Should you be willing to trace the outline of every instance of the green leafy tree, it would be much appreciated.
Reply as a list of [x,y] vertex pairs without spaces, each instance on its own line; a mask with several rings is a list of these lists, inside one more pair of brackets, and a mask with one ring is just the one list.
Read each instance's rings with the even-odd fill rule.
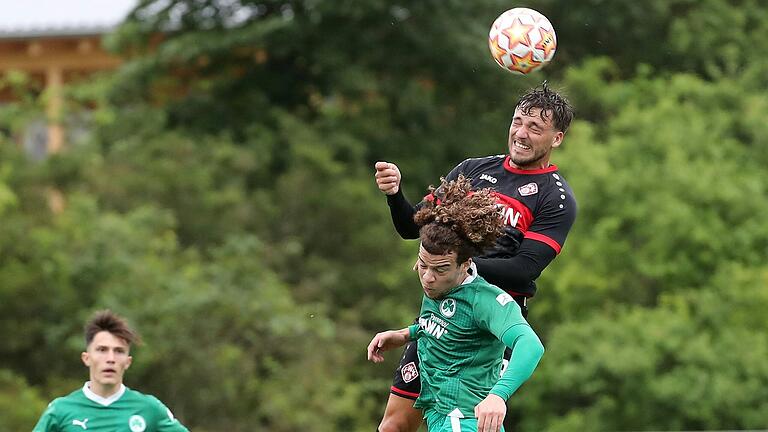
[[759,429],[765,422],[768,375],[768,368],[762,359],[768,354],[767,321],[759,311],[766,306],[765,285],[768,281],[766,269],[729,265],[717,274],[704,289],[687,290],[664,296],[659,307],[652,309],[633,307],[622,308],[613,312],[597,311],[590,316],[558,326],[549,337],[546,358],[520,398],[514,399],[513,404],[523,411],[523,429],[549,431],[586,430],[724,430]]

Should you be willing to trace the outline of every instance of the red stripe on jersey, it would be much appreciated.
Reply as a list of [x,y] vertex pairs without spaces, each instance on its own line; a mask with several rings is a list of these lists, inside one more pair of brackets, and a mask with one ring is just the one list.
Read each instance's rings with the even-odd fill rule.
[[391,392],[392,392],[396,394],[401,395],[406,397],[417,398],[419,397],[419,393],[415,393],[406,391],[399,389],[394,386],[391,386]]
[[498,193],[495,193],[497,199],[497,203],[503,207],[502,211],[502,215],[505,225],[509,225],[518,229],[524,233],[526,232],[533,222],[533,215],[530,209],[521,202],[514,198]]
[[554,249],[558,255],[561,250],[561,245],[551,238],[545,235],[533,232],[526,232],[524,236],[526,238],[539,241],[544,243],[548,245]]
[[510,156],[507,156],[504,161],[503,165],[506,170],[513,173],[518,174],[528,175],[539,174],[547,173],[557,171],[558,169],[556,165],[549,165],[548,167],[544,168],[529,170],[525,170],[513,167],[510,160]]

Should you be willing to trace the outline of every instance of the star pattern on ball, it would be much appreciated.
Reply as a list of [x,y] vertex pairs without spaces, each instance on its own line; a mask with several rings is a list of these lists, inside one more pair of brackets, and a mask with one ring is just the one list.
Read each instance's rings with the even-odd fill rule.
[[508,52],[502,48],[499,44],[498,35],[489,41],[489,46],[491,50],[493,57],[498,64],[503,65],[502,57]]
[[539,27],[539,32],[541,36],[540,41],[536,44],[535,48],[543,51],[545,59],[549,57],[551,52],[555,51],[556,45],[556,41],[554,32],[546,29],[542,27]]
[[510,57],[512,61],[512,64],[508,66],[508,70],[519,72],[523,74],[527,74],[541,65],[541,62],[534,59],[532,50],[524,56],[520,57],[512,53]]
[[509,38],[509,48],[511,49],[519,43],[524,45],[530,47],[531,43],[529,33],[535,26],[524,24],[517,17],[513,21],[511,26],[501,31]]

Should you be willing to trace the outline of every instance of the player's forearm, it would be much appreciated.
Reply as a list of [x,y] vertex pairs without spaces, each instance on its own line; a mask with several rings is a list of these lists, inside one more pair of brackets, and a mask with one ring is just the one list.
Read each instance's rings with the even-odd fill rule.
[[401,237],[405,239],[416,239],[419,235],[419,229],[413,219],[416,210],[412,204],[406,199],[402,191],[402,186],[397,193],[391,195],[387,195],[387,202],[390,209],[392,220],[396,230]]
[[489,392],[506,400],[531,376],[544,352],[544,348],[540,340],[531,327],[525,324],[518,324],[507,330],[502,337],[502,342],[512,350],[512,355],[508,366],[504,374]]
[[477,257],[473,259],[478,269],[478,273],[489,282],[505,290],[525,294],[530,291],[529,286],[541,273],[546,266],[556,257],[555,251],[546,244],[532,240],[528,240],[523,242],[516,255],[504,258],[487,258]]

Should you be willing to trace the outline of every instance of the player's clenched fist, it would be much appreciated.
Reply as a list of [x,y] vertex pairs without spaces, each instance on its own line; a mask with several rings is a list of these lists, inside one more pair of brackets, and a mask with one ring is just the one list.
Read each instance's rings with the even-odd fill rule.
[[401,179],[401,174],[398,167],[394,164],[387,162],[380,161],[375,163],[376,174],[375,172],[375,177],[378,188],[386,195],[393,195],[398,192]]

